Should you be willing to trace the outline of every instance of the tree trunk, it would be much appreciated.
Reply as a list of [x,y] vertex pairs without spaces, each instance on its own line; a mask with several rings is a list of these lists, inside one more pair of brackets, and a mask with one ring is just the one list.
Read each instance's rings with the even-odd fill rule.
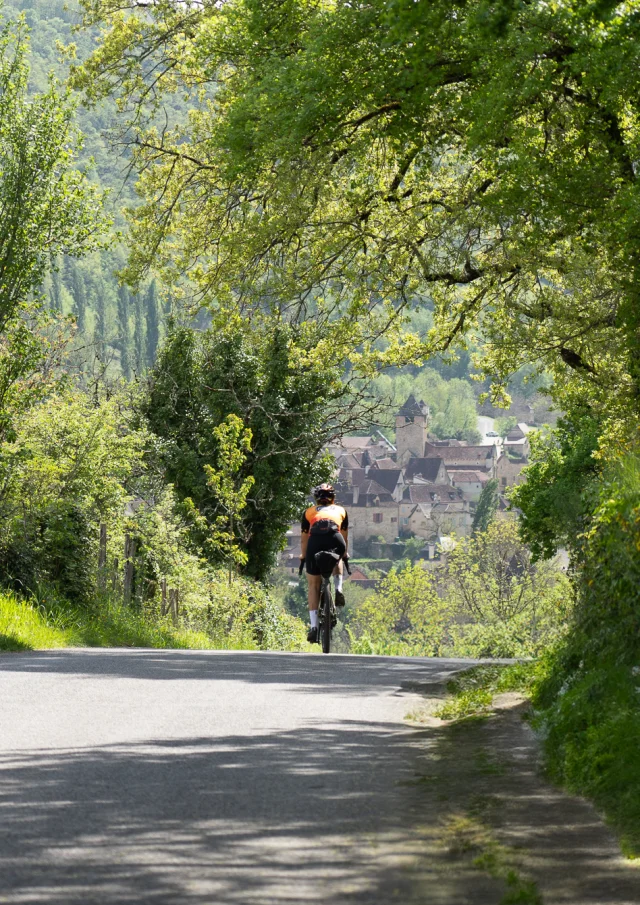
[[100,591],[104,593],[106,591],[107,577],[107,572],[106,568],[107,562],[107,527],[105,523],[100,523],[100,530],[99,552],[98,567],[98,586]]
[[123,595],[125,604],[130,604],[133,586],[135,549],[136,547],[136,540],[129,535],[125,536],[125,544],[124,555],[125,559]]

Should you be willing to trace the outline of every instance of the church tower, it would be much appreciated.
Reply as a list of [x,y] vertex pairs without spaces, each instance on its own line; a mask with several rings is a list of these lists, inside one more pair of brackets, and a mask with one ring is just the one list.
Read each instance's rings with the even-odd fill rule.
[[429,411],[428,406],[423,402],[418,403],[412,393],[396,415],[396,432],[397,464],[404,467],[411,458],[424,458]]

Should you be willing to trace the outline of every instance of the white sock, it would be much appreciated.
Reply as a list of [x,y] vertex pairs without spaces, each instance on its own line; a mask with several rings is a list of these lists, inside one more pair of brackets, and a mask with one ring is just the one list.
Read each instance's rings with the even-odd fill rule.
[[339,574],[334,576],[334,584],[336,592],[342,592],[343,575]]
[[318,628],[318,610],[309,610],[311,628]]

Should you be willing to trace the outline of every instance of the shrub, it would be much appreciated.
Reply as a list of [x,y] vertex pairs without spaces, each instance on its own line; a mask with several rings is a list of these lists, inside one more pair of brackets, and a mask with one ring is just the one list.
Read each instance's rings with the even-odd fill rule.
[[631,456],[602,483],[599,505],[584,538],[577,569],[578,603],[573,630],[546,660],[543,680],[536,687],[534,701],[540,712],[539,721],[544,728],[549,765],[554,777],[575,791],[588,795],[607,812],[621,832],[627,853],[640,854],[640,615],[640,458]]

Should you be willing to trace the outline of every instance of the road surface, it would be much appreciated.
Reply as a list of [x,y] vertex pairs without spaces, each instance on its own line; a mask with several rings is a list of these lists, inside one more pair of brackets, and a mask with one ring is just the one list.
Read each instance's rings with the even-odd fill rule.
[[477,429],[481,436],[481,445],[493,445],[497,442],[500,442],[500,438],[490,437],[486,436],[488,431],[495,431],[495,419],[487,416],[483,416],[477,415]]
[[[0,655],[0,903],[131,905],[292,905],[303,903],[387,905],[391,902],[437,905],[498,905],[502,887],[468,861],[455,865],[442,841],[442,825],[469,770],[462,757],[463,746],[449,738],[446,750],[428,730],[402,720],[420,699],[415,690],[443,679],[461,664],[457,661],[188,651],[68,650]],[[573,857],[559,834],[554,837],[563,879],[571,856],[586,889],[594,888],[584,865],[584,840],[578,838]],[[591,841],[597,848],[597,870],[606,890],[613,888],[604,867],[616,859],[609,842]],[[619,903],[637,900],[596,894],[556,898],[548,902]],[[527,814],[538,803],[547,821],[554,812],[537,792],[520,796]]]

